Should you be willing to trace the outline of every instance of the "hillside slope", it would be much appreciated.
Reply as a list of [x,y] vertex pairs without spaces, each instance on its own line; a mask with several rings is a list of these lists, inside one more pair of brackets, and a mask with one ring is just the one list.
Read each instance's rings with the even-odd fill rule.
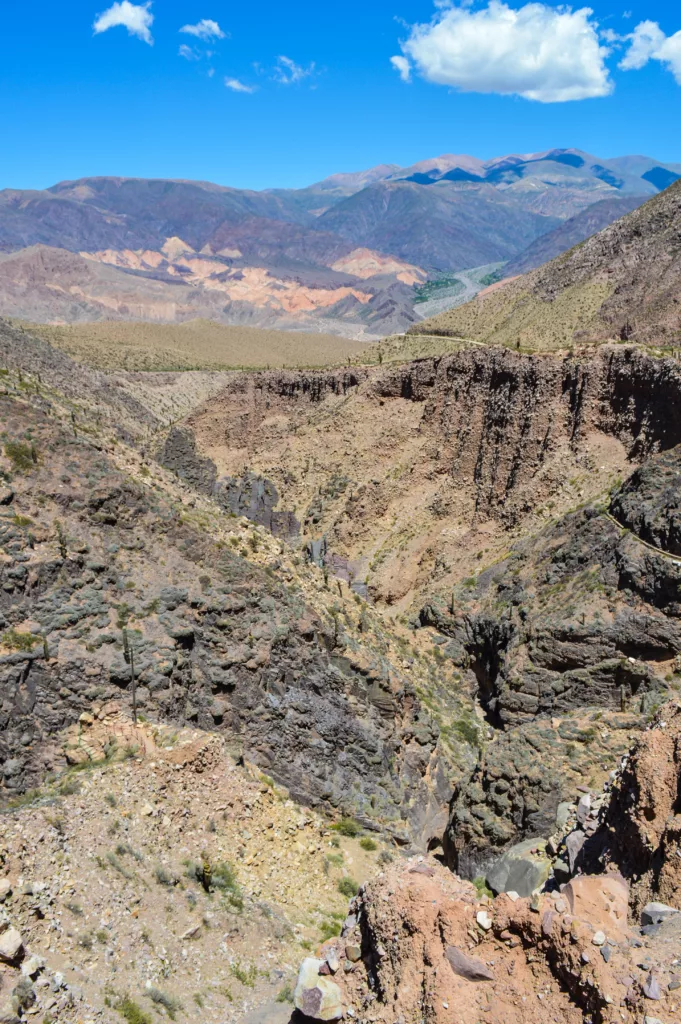
[[508,261],[503,269],[503,278],[513,277],[537,268],[566,252],[640,206],[647,197],[635,195],[633,196],[615,196],[595,202],[584,210],[560,224],[553,230],[539,237],[517,256]]
[[681,335],[681,306],[678,299],[681,282],[681,183],[677,182],[631,213],[538,270],[479,294],[471,303],[411,327],[411,333],[440,334],[493,344],[532,349],[561,349],[577,343],[598,343],[609,340],[630,340],[658,346],[673,346]]

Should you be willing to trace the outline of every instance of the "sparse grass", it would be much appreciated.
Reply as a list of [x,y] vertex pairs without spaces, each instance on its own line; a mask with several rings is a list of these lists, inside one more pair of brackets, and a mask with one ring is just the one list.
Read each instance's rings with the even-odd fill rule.
[[26,324],[32,334],[38,335],[79,361],[102,370],[161,371],[240,369],[274,367],[307,367],[344,364],[349,357],[362,357],[370,345],[337,336],[302,332],[288,332],[238,326],[228,326],[200,319],[181,324],[109,322],[63,325]]
[[341,929],[340,923],[333,920],[325,920],[320,927],[320,940],[323,942],[331,938],[337,937],[340,933]]
[[61,796],[65,796],[74,795],[80,793],[81,789],[80,781],[76,778],[66,779],[58,788],[58,791]]
[[221,862],[213,867],[212,876],[212,883],[214,887],[224,893],[227,897],[229,902],[236,910],[243,910],[243,895],[235,874],[234,870],[231,865],[225,862]]
[[238,960],[230,965],[230,972],[241,984],[247,987],[253,988],[259,972],[253,963],[244,968]]
[[338,890],[341,894],[349,899],[357,895],[359,890],[359,886],[357,882],[349,876],[344,876],[338,883]]
[[146,994],[156,1006],[162,1006],[171,1020],[175,1020],[178,1012],[182,1012],[183,1008],[181,1003],[174,997],[154,987],[153,987],[146,992]]
[[11,650],[26,652],[30,652],[37,644],[42,643],[42,638],[27,632],[18,631],[12,627],[3,633],[0,639],[2,645]]
[[126,1020],[127,1024],[153,1024],[152,1018],[140,1008],[140,1006],[136,1003],[126,994],[115,1004],[115,1008],[122,1017]]
[[132,856],[135,860],[141,863],[144,859],[142,854],[134,849],[128,842],[124,843],[120,843],[116,846],[115,851],[116,855],[120,857],[128,855]]
[[135,875],[127,869],[114,852],[108,852],[106,855],[106,862],[118,873],[127,880],[131,880]]
[[293,990],[290,983],[286,983],[276,996],[276,1003],[293,1003]]
[[38,461],[38,455],[35,446],[32,442],[9,441],[4,444],[4,450],[5,454],[12,464],[12,468],[17,472],[22,473],[28,472],[35,467]]

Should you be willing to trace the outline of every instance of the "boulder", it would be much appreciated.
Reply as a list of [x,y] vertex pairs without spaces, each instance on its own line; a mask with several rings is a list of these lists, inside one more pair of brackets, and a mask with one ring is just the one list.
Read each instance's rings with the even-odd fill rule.
[[494,975],[491,969],[480,960],[469,956],[461,950],[454,946],[449,946],[444,953],[454,973],[459,976],[471,982],[484,981],[490,981],[494,980]]
[[307,1017],[319,1021],[334,1021],[340,1019],[343,1015],[343,1011],[341,991],[338,985],[328,977],[320,976],[319,971],[325,962],[315,958],[306,958],[301,965],[294,995],[294,1003],[296,1008]]
[[0,993],[0,1024],[20,1024],[20,1019],[14,1007],[11,997],[8,993]]
[[656,925],[679,913],[677,909],[659,902],[649,902],[643,909],[641,913],[641,925],[644,926]]
[[563,894],[567,901],[572,915],[591,925],[597,935],[600,930],[609,940],[617,943],[626,941],[630,934],[627,922],[629,889],[623,877],[616,873],[599,876],[579,876],[571,880],[565,887]]
[[0,961],[11,963],[17,960],[23,948],[23,940],[21,935],[14,927],[10,926],[0,933]]
[[566,840],[566,846],[568,857],[569,868],[571,873],[574,872],[578,857],[586,840],[586,834],[580,830],[575,830],[569,834]]
[[551,860],[546,853],[546,844],[544,840],[530,838],[508,849],[492,866],[487,873],[487,883],[496,894],[513,890],[523,897],[528,897],[537,889],[541,888],[548,878],[551,870]]

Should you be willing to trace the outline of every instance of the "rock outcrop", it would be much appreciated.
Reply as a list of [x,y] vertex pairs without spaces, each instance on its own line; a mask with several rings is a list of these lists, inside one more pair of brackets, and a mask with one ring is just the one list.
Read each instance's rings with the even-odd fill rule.
[[[584,847],[581,859],[586,870],[604,864],[614,866],[632,880],[632,895],[635,908],[640,911],[650,900],[671,904],[676,910],[681,908],[681,705],[675,699],[664,706],[624,762],[612,789],[611,797],[601,811],[602,825]],[[656,925],[667,916],[663,915],[643,922]]]
[[610,1024],[624,1020],[644,1021],[652,1011],[666,1021],[674,1020],[681,1006],[677,978],[681,933],[670,919],[656,936],[642,939],[640,930],[628,923],[628,883],[618,874],[579,877],[558,891],[528,900],[502,895],[491,901],[434,862],[412,861],[392,868],[367,886],[353,902],[341,938],[321,947],[322,973],[336,971],[334,981],[341,989],[345,1016],[387,1024],[400,1020],[405,1024],[477,1024],[482,1019],[497,1024],[539,1024],[548,1020],[569,1024],[587,1021]]
[[588,505],[514,548],[509,557],[481,574],[446,601],[432,602],[421,610],[421,624],[434,625],[448,641],[441,649],[462,666],[494,735],[471,778],[458,784],[445,845],[451,865],[465,871],[484,858],[486,847],[504,846],[519,837],[548,836],[554,831],[559,804],[572,799],[578,783],[606,758],[614,764],[636,728],[643,727],[646,715],[661,701],[681,662],[681,561],[675,557],[675,523],[681,498],[680,446],[646,461],[613,496],[609,508]]

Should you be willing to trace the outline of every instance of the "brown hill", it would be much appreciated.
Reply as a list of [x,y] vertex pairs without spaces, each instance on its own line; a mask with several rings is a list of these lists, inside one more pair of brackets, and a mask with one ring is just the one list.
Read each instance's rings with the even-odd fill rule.
[[471,303],[425,321],[409,330],[416,334],[437,334],[514,347],[536,349],[560,349],[576,343],[598,343],[608,340],[631,340],[658,346],[675,345],[681,336],[681,306],[678,301],[681,278],[681,186],[678,182],[623,218],[545,266],[496,289],[481,293]]

